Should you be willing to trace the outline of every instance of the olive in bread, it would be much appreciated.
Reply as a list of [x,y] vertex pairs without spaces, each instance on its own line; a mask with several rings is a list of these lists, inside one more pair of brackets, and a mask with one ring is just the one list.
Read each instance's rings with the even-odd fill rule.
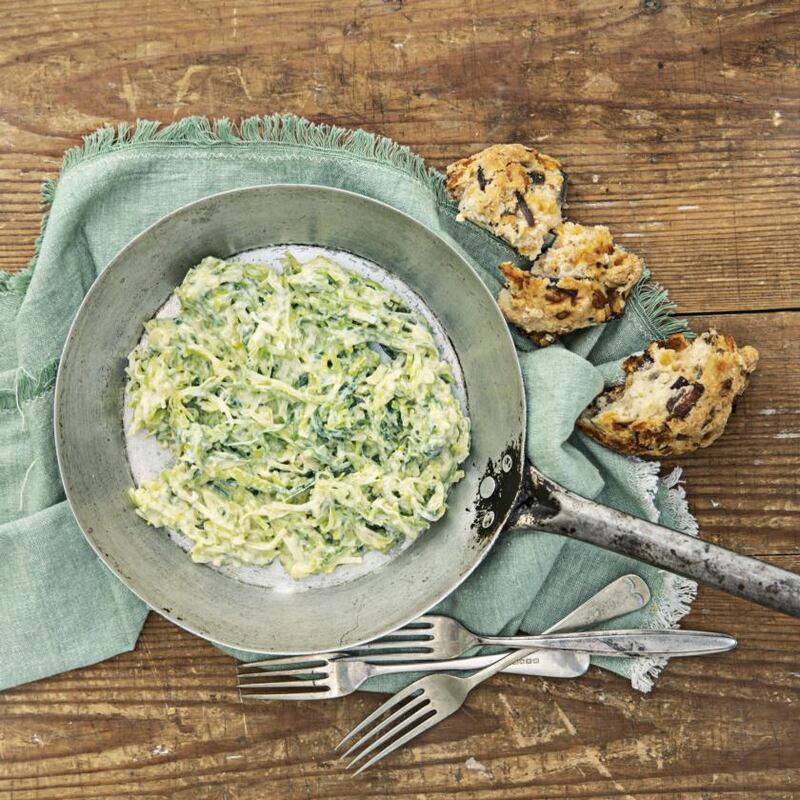
[[577,428],[608,447],[626,454],[657,457],[686,453],[712,444],[723,432],[736,400],[743,392],[758,361],[758,351],[749,345],[738,348],[732,337],[719,334],[713,328],[690,342],[683,334],[674,335],[666,340],[652,342],[644,352],[632,356],[624,362],[625,382],[600,394],[578,419]]
[[489,230],[512,246],[522,255],[532,259],[539,255],[550,233],[562,220],[561,209],[566,186],[566,179],[557,160],[521,144],[503,144],[491,146],[469,157],[450,164],[447,168],[446,188],[459,203],[459,221],[469,220]]
[[561,335],[608,321],[621,315],[629,292],[642,275],[643,263],[641,258],[614,244],[610,230],[604,226],[583,226],[569,221],[557,225],[555,242],[533,264],[529,272],[504,262],[499,268],[507,279],[506,288],[499,294],[498,303],[506,318],[527,333],[536,344],[546,347]]

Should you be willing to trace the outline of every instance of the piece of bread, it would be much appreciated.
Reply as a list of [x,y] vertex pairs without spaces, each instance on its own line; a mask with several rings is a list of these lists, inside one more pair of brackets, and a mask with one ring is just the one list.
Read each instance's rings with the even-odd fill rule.
[[749,345],[738,349],[733,337],[721,335],[712,329],[690,342],[681,334],[651,343],[645,351],[630,357],[623,364],[626,374],[625,382],[600,394],[583,413],[576,424],[580,430],[608,447],[626,454],[658,457],[689,452],[712,444],[723,432],[736,400],[746,388],[749,375],[756,369],[759,352]]
[[566,186],[565,176],[558,161],[531,148],[518,144],[502,144],[489,147],[469,157],[450,164],[447,168],[446,188],[459,203],[459,221],[469,220],[487,229],[510,244],[522,255],[532,259],[539,255],[549,234],[562,220],[561,208]]
[[529,272],[505,262],[499,267],[507,279],[507,285],[498,298],[498,303],[506,318],[524,331],[540,346],[551,344],[559,335],[605,322],[622,314],[628,293],[642,275],[643,263],[639,257],[615,245],[608,229],[604,226],[584,226],[566,221],[555,228],[556,237],[552,246],[534,262]]

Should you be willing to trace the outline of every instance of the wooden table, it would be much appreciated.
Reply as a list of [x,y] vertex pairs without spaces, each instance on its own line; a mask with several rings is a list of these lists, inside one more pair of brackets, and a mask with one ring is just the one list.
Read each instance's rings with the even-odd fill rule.
[[[0,6],[0,268],[19,270],[31,255],[40,220],[39,183],[56,174],[62,151],[100,124],[142,116],[170,121],[192,113],[233,116],[287,109],[320,120],[377,131],[406,143],[438,167],[493,142],[526,141],[564,160],[572,179],[569,215],[583,222],[609,224],[620,241],[642,254],[697,330],[712,325],[761,350],[762,363],[724,438],[710,450],[682,459],[691,503],[706,538],[800,571],[798,468],[800,464],[800,225],[799,7],[797,2],[701,0],[513,0],[501,3],[454,0],[275,0],[4,0]],[[353,780],[331,756],[332,743],[379,702],[372,694],[316,704],[241,705],[237,697],[234,661],[152,613],[135,651],[104,663],[0,694],[0,799],[11,800],[124,797],[235,800],[314,798],[493,799],[520,798],[800,798],[800,622],[702,588],[687,625],[733,633],[741,648],[728,656],[673,662],[649,697],[599,669],[574,682],[498,677],[475,693],[462,711],[361,779]]]

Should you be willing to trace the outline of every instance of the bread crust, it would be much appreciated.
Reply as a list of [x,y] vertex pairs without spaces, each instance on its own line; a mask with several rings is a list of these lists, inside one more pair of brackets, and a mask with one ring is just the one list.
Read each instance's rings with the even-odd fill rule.
[[652,342],[646,350],[627,359],[623,365],[626,375],[625,382],[600,394],[578,419],[577,428],[609,448],[628,455],[660,457],[685,453],[709,446],[722,434],[738,398],[743,393],[758,362],[758,351],[749,345],[738,348],[734,339],[710,329],[691,342],[681,333],[664,340]]
[[491,146],[473,155],[450,164],[447,168],[446,188],[459,203],[459,221],[468,220],[485,228],[506,241],[522,255],[532,259],[539,255],[549,234],[562,220],[561,209],[565,184],[565,177],[557,160],[521,144],[502,144]]
[[508,283],[498,296],[498,303],[507,320],[522,329],[538,345],[547,346],[566,333],[606,322],[622,315],[629,292],[642,275],[643,263],[639,257],[614,244],[610,231],[604,226],[584,226],[568,221],[557,226],[555,242],[532,266],[529,272],[507,262],[499,266]]

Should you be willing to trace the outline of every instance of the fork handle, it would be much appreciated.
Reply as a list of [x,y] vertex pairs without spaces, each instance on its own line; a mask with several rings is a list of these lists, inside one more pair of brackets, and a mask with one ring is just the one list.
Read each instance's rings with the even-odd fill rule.
[[703,631],[665,630],[613,630],[530,636],[519,636],[493,640],[495,644],[519,648],[553,649],[584,652],[589,654],[616,657],[639,656],[667,656],[671,657],[704,655],[729,651],[736,647],[736,640],[729,635]]
[[[646,582],[636,574],[627,574],[611,582],[548,630],[552,632],[581,629],[622,616],[642,608],[650,599],[650,592]],[[585,653],[551,650],[536,651],[530,648],[525,655],[516,649],[514,660],[502,671],[546,677],[570,678],[584,674],[589,667],[589,657]],[[419,671],[426,672],[458,670],[469,671],[490,667],[505,656],[491,655],[426,662],[418,661],[402,664],[369,664],[370,676],[384,674]],[[479,637],[482,644],[493,644],[503,641],[502,637]]]
[[[588,655],[584,653],[553,650],[544,650],[535,653],[522,661],[509,666],[504,671],[519,674],[543,677],[566,678],[578,677],[586,672],[590,663]],[[366,664],[370,677],[389,674],[419,672],[424,673],[458,671],[472,671],[491,666],[504,654],[493,654],[444,660],[428,661],[413,661],[402,663],[394,663]]]
[[[617,579],[606,586],[556,624],[543,632],[546,634],[582,630],[633,612],[642,608],[649,602],[651,596],[647,583],[636,574],[628,574]],[[480,644],[491,646],[502,646],[516,648],[527,646],[519,643],[524,636],[503,637],[499,636],[478,636]]]
[[[639,576],[627,575],[613,582],[558,622],[546,629],[542,635],[548,635],[587,627],[617,616],[611,613],[616,603],[631,611],[646,605],[650,598],[650,593],[646,583]],[[537,652],[537,647],[513,650],[490,665],[464,679],[469,685],[468,692],[493,675]],[[598,596],[603,600],[601,606],[606,614],[596,614]]]

